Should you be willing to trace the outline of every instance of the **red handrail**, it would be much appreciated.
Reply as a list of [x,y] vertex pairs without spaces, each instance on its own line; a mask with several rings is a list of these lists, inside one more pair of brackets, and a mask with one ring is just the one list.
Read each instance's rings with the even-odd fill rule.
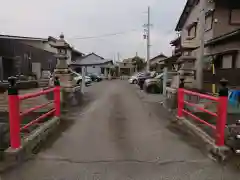
[[196,120],[197,120],[202,123],[212,128],[212,129],[216,129],[216,126],[213,125],[203,120],[189,112],[185,110],[183,110],[183,112],[190,116]]
[[[178,88],[178,109],[177,114],[179,118],[182,118],[184,113],[188,115],[194,119],[208,126],[216,131],[215,138],[215,142],[217,146],[224,146],[225,134],[226,121],[227,111],[227,97],[225,96],[214,97],[212,96],[199,93],[190,91],[182,88]],[[217,102],[217,113],[214,113],[201,107],[196,104],[191,103],[184,100],[184,94],[187,94],[197,96],[201,98],[208,99]],[[196,116],[190,112],[184,109],[184,104],[188,105],[189,106],[197,108],[199,110],[215,117],[217,117],[216,126],[215,126]]]
[[21,113],[20,112],[20,116],[21,118],[26,115],[34,111],[44,107],[48,106],[48,105],[53,103],[53,101],[50,101],[50,102],[40,105],[36,106],[25,111]]
[[216,101],[218,101],[218,99],[219,98],[208,95],[195,92],[184,89],[184,93],[186,94],[198,96],[202,98],[211,100]]
[[47,117],[52,114],[57,110],[53,109],[52,110],[42,115],[36,119],[27,124],[20,128],[20,130],[24,130],[28,128],[32,125],[33,125],[37,123],[41,120]]
[[[18,89],[14,88],[9,89],[8,93],[9,109],[10,131],[10,143],[12,148],[15,149],[19,148],[21,145],[21,140],[20,131],[28,128],[34,124],[36,124],[43,119],[53,114],[57,117],[60,117],[60,86],[56,86],[56,87],[49,89],[43,90],[39,92],[30,93],[25,95],[18,95]],[[33,107],[21,113],[20,112],[20,101],[31,98],[37,97],[51,92],[54,92],[54,101],[51,101],[44,104]],[[27,124],[22,127],[20,127],[20,122],[22,117],[36,110],[44,107],[52,103],[54,104],[54,108],[46,113],[42,114],[41,116]]]
[[195,104],[187,102],[188,101],[184,101],[184,105],[185,104],[189,106],[194,107],[200,110],[201,111],[205,112],[213,116],[217,117],[218,115],[217,114],[207,110]]
[[41,95],[43,95],[54,91],[54,88],[49,89],[43,90],[39,92],[31,93],[23,95],[19,95],[19,99],[20,101],[23,100],[32,98],[37,97]]

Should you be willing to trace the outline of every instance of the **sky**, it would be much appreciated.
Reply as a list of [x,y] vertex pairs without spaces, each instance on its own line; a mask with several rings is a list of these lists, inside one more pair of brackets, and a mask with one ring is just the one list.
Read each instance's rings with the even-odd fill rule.
[[[117,60],[119,53],[120,60],[126,58],[136,55],[136,53],[143,58],[146,57],[146,40],[143,39],[143,24],[147,24],[147,7],[150,6],[151,10],[151,53],[151,57],[163,53],[169,56],[172,50],[169,42],[177,36],[174,30],[177,22],[187,0],[97,0],[10,0],[1,2],[0,19],[0,33],[2,34],[22,36],[41,37],[45,38],[49,36],[58,37],[62,32],[65,36],[65,39],[78,50],[86,54],[94,52],[102,56],[107,59]],[[99,37],[106,34],[114,34],[119,33],[120,35]],[[85,38],[87,37],[98,37],[100,38]]]

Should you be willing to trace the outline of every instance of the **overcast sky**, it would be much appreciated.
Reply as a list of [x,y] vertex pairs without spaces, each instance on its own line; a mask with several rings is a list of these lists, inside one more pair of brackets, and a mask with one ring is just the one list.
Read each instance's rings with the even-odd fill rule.
[[[151,6],[151,23],[153,24],[151,32],[151,57],[163,52],[167,55],[171,55],[171,49],[168,42],[175,37],[174,28],[183,9],[186,0],[98,0],[15,0],[1,1],[0,20],[0,33],[3,34],[38,37],[59,36],[60,33],[63,32],[67,40],[79,50],[85,53],[95,52],[100,55],[106,58],[117,59],[117,53],[119,53],[121,58],[133,56],[138,52],[139,55],[145,57],[146,51],[146,42],[143,38],[143,29],[142,25],[147,22],[147,6]],[[95,39],[76,39],[78,38],[96,36],[107,34],[117,33],[119,32],[127,32],[121,35],[104,37]]]

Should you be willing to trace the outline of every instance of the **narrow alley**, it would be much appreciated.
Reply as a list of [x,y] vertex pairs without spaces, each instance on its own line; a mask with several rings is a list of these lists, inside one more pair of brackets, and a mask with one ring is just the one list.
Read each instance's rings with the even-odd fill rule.
[[20,166],[8,171],[1,175],[1,180],[89,180],[125,180],[129,179],[146,180],[164,179],[173,180],[203,180],[240,179],[239,174],[221,166],[210,159],[198,149],[181,140],[180,135],[174,133],[169,130],[167,119],[159,117],[160,112],[154,113],[148,102],[141,101],[133,87],[124,81],[116,80],[114,81],[104,81],[89,87],[85,95],[86,101],[83,108],[74,110],[69,117],[63,120],[63,126],[64,131],[58,134],[52,142],[47,142],[40,152]]

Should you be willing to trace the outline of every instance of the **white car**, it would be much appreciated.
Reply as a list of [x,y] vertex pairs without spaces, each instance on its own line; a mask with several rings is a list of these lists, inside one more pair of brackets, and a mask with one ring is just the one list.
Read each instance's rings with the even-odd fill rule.
[[138,73],[134,75],[129,78],[128,82],[131,84],[137,84],[139,74],[140,75],[144,73]]
[[[80,85],[82,81],[82,75],[74,71],[72,71],[74,78],[74,80],[78,83],[76,84]],[[86,86],[91,85],[92,81],[90,77],[89,76],[85,76],[85,84]]]
[[129,78],[128,82],[131,84],[137,84],[137,77],[135,76],[133,76]]

